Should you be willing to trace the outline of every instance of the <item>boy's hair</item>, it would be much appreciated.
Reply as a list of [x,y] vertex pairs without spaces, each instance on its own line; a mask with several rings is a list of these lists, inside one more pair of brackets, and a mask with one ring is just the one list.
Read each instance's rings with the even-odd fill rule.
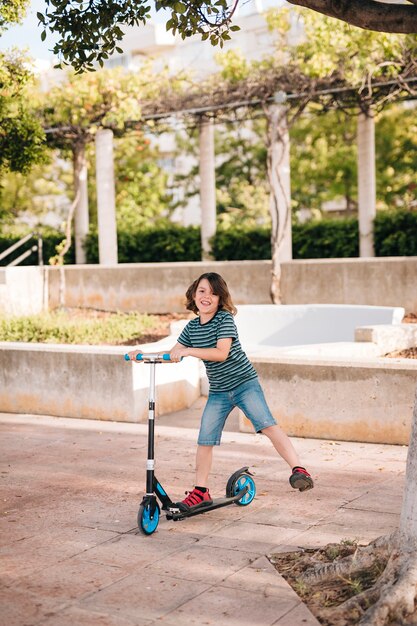
[[219,296],[219,310],[223,309],[229,312],[233,315],[237,314],[237,310],[233,303],[229,290],[225,281],[220,275],[214,272],[208,272],[203,274],[190,285],[186,292],[186,309],[198,314],[198,310],[195,304],[194,300],[197,288],[201,280],[206,279],[210,284],[213,294]]

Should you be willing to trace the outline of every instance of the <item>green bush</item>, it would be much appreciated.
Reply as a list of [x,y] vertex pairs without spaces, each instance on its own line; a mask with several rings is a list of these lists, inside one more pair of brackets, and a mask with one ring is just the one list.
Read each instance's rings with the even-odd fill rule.
[[239,227],[239,228],[218,229],[211,241],[214,258],[219,261],[226,260],[248,260],[271,259],[271,236],[270,229],[265,227],[260,227],[256,229]]
[[[131,263],[197,261],[201,259],[200,229],[195,226],[187,227],[169,223],[134,231],[118,230],[118,259],[120,263]],[[359,235],[357,218],[348,219],[326,219],[293,225],[293,259],[336,258],[359,257]],[[378,212],[375,221],[375,256],[417,256],[417,213],[408,211]],[[240,226],[226,228],[220,227],[211,241],[215,260],[251,260],[271,258],[270,227],[247,228]],[[43,229],[43,257],[45,265],[56,252],[56,246],[63,238],[62,234],[51,229]],[[98,263],[99,259],[97,230],[91,229],[86,241],[87,263]],[[16,242],[22,236],[1,234],[0,239],[0,252]],[[65,264],[75,263],[74,245],[65,256]],[[33,253],[21,264],[26,265],[37,264],[37,253]],[[0,263],[4,266],[24,251],[19,249]],[[33,240],[25,245],[23,249],[27,249],[36,242]]]
[[354,218],[340,220],[334,219],[324,219],[320,221],[313,221],[303,224],[299,224],[293,225],[293,258],[298,259],[321,258],[336,258],[357,257],[359,254],[359,236],[358,221]]
[[140,343],[141,335],[157,328],[160,323],[156,316],[132,313],[128,314],[118,313],[90,317],[80,314],[71,314],[65,311],[58,311],[43,314],[19,317],[10,317],[0,318],[0,341],[8,341],[77,344],[113,344]]
[[374,231],[375,251],[377,256],[417,256],[417,213],[408,211],[386,211],[388,212],[378,212],[374,224]]
[[[128,232],[122,230],[118,232],[118,263],[174,262],[179,261],[197,261],[201,260],[200,228],[192,226],[187,227],[171,224],[166,226],[142,229],[138,231]],[[86,241],[87,263],[98,263],[99,258],[98,247],[98,236],[96,231],[90,231]]]

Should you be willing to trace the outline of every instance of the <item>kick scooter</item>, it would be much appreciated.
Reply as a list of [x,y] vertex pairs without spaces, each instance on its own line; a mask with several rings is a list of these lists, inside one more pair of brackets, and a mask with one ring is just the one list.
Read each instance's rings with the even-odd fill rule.
[[[177,521],[232,504],[246,506],[252,502],[256,493],[256,486],[248,467],[242,467],[231,475],[227,483],[225,497],[214,499],[211,504],[187,511],[181,511],[170,498],[155,475],[154,444],[155,402],[155,368],[157,363],[166,363],[171,362],[169,353],[162,354],[148,353],[146,354],[137,354],[136,361],[148,363],[150,367],[150,377],[148,423],[148,455],[146,467],[146,492],[140,505],[137,518],[139,529],[146,535],[152,535],[158,527],[161,508],[158,503],[159,499],[168,520]],[[129,361],[130,357],[126,354],[124,358]]]

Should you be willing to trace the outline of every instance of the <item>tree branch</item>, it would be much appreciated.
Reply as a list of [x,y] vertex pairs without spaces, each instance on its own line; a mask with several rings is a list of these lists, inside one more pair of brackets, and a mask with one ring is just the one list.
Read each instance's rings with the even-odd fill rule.
[[333,18],[339,19],[352,25],[368,30],[383,32],[402,33],[406,34],[417,33],[417,0],[411,0],[412,6],[403,4],[383,3],[377,0],[287,0],[291,4],[305,7]]

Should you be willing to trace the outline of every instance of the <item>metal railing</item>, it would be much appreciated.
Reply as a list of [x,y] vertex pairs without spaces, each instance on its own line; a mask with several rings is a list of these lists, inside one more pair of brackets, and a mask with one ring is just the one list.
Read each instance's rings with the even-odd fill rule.
[[6,265],[8,267],[15,266],[19,264],[34,252],[38,251],[38,265],[41,266],[43,265],[43,241],[40,233],[32,232],[27,235],[12,245],[4,251],[0,253],[0,261],[29,241],[33,238],[37,238],[37,245],[32,245],[30,249],[25,251],[19,256]]

